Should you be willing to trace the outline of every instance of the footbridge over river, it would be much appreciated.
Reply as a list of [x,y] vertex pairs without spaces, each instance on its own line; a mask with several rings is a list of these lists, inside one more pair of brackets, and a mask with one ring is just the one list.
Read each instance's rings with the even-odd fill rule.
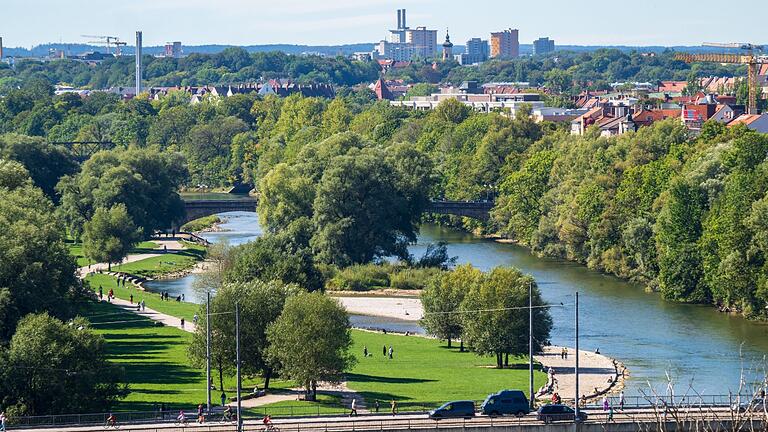
[[[220,213],[237,211],[256,212],[257,199],[250,197],[241,197],[234,199],[203,199],[185,198],[185,223],[192,220],[211,215]],[[440,214],[460,216],[483,220],[488,220],[490,211],[493,207],[493,202],[489,201],[431,201],[425,209],[425,213]]]

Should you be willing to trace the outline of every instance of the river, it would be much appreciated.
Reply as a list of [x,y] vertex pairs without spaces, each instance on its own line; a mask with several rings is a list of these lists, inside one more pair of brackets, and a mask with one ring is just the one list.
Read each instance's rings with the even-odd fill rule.
[[[551,339],[552,344],[574,346],[574,293],[578,291],[580,300],[580,348],[588,350],[596,350],[622,361],[630,371],[626,392],[629,396],[649,391],[649,384],[662,393],[666,392],[668,374],[674,379],[678,393],[686,390],[691,382],[699,394],[722,394],[738,389],[742,368],[750,381],[759,375],[764,376],[764,357],[768,349],[768,326],[719,313],[712,307],[676,304],[664,301],[657,294],[645,292],[641,286],[592,271],[580,265],[560,260],[536,258],[526,248],[485,239],[463,232],[433,225],[423,225],[417,243],[411,247],[411,252],[418,257],[430,242],[447,242],[449,254],[457,257],[457,263],[470,263],[484,270],[503,265],[516,267],[535,276],[546,302],[558,306],[551,309],[554,323]],[[201,235],[214,243],[226,239],[231,245],[243,244],[262,234],[256,213],[235,212],[226,214],[225,232],[206,233]],[[153,291],[168,291],[173,295],[184,293],[187,299],[198,299],[192,288],[195,275],[176,280],[152,282],[146,286]],[[354,325],[388,328],[392,330],[419,330],[415,323],[383,318],[352,316]]]

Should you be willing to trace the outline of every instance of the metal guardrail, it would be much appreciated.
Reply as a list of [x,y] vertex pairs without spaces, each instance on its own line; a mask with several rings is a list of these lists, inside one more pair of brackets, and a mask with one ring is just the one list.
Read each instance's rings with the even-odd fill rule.
[[[671,407],[677,410],[690,410],[716,408],[728,408],[739,402],[746,402],[753,399],[754,395],[694,395],[696,396],[656,397],[630,396],[625,397],[624,409],[628,410],[653,408],[659,411],[664,411]],[[304,405],[291,405],[271,407],[257,407],[244,409],[243,421],[251,421],[259,419],[268,414],[275,419],[306,418],[319,418],[346,415],[350,412],[348,407],[330,407],[317,404],[312,406]],[[68,414],[45,416],[11,417],[9,423],[16,427],[48,427],[104,424],[108,413],[88,413],[86,414]],[[181,408],[170,407],[163,411],[113,412],[119,424],[173,423]],[[441,405],[444,402],[423,402],[419,403],[402,403],[398,405],[398,415],[408,415],[423,414]],[[608,415],[602,411],[602,401],[585,405],[584,409],[592,415]],[[382,400],[379,412],[374,412],[373,403],[366,404],[371,415],[390,413],[390,404]],[[498,418],[494,421],[519,422],[531,418],[531,416],[518,418],[506,417]],[[619,413],[619,399],[616,395],[607,398],[615,411]],[[220,419],[222,407],[216,407],[208,418],[214,420]],[[196,410],[184,411],[190,419],[196,419]],[[334,422],[330,420],[325,422],[319,421],[312,424],[330,424]],[[412,419],[403,419],[410,426]],[[481,401],[475,401],[477,408],[481,406]],[[448,420],[443,420],[439,425],[445,425]],[[430,420],[432,429],[435,427],[434,421]]]

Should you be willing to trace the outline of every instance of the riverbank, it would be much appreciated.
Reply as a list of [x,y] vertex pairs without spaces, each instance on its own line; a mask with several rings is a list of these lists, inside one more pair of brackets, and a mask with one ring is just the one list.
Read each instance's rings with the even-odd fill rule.
[[[621,362],[604,355],[581,350],[579,354],[580,368],[579,381],[581,394],[589,400],[611,393],[616,393],[623,389],[625,379],[628,375],[627,369]],[[415,322],[421,319],[425,313],[419,298],[402,296],[390,297],[368,293],[368,295],[337,295],[333,295],[351,314],[375,316]],[[556,380],[551,390],[541,395],[542,400],[551,398],[552,391],[557,391],[563,399],[572,399],[575,392],[575,359],[573,348],[569,348],[570,355],[565,359],[559,357],[563,347],[559,346],[545,347],[544,352],[533,357],[546,368],[553,368]]]

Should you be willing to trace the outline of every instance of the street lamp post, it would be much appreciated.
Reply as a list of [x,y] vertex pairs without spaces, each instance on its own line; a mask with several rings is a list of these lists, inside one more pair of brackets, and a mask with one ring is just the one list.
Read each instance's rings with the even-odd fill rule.
[[206,310],[206,376],[207,398],[207,410],[209,417],[211,412],[211,342],[210,319],[210,292],[207,293]]
[[579,415],[579,365],[579,294],[577,291],[575,294],[575,363],[575,399],[574,410],[575,414],[574,423],[574,431],[578,431]]
[[237,399],[237,431],[242,432],[243,426],[241,408],[241,373],[240,350],[240,337],[239,314],[239,303],[235,303],[236,338],[236,363],[237,387],[236,391]]
[[530,397],[529,402],[531,410],[535,407],[534,382],[533,357],[533,314],[532,295],[532,291],[533,279],[529,283],[529,355],[529,393]]

